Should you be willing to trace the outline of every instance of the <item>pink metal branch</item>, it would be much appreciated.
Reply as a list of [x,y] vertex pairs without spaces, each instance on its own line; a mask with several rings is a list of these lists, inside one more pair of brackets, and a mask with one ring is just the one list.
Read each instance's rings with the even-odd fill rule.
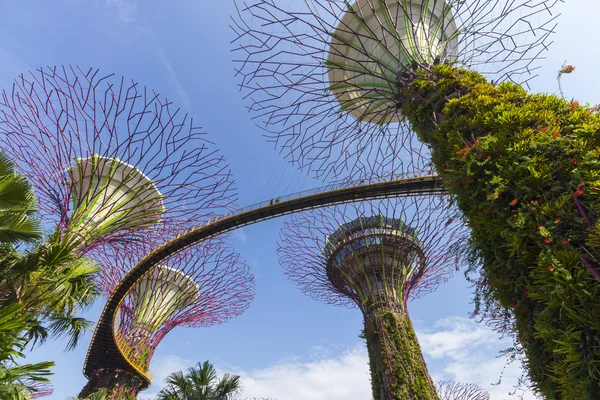
[[[161,204],[165,211],[159,216],[162,221],[178,220],[181,224],[189,226],[230,209],[236,197],[229,168],[213,145],[188,116],[165,98],[133,81],[111,75],[101,75],[97,69],[83,69],[73,66],[42,68],[20,76],[14,82],[12,90],[3,92],[0,98],[0,149],[15,162],[20,171],[25,174],[34,187],[42,219],[58,225],[61,231],[66,231],[73,222],[75,190],[86,191],[78,197],[94,194],[92,188],[86,188],[76,181],[73,171],[79,160],[90,160],[95,156],[102,160],[109,160],[105,169],[117,179],[127,180],[111,169],[115,163],[137,168],[151,183],[161,196],[154,201]],[[115,241],[120,242],[143,239],[145,235],[135,235],[135,231],[123,228],[95,238],[84,245],[91,247],[98,243]],[[129,184],[124,183],[124,195],[109,201],[124,201]],[[125,217],[132,219],[145,217],[135,210]],[[88,202],[105,200],[99,194]],[[95,188],[102,184],[100,179],[96,179]],[[104,216],[96,213],[95,218],[100,219]]]

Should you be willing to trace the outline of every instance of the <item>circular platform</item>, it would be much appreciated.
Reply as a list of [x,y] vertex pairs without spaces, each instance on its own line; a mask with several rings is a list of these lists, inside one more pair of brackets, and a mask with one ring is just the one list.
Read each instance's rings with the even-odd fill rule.
[[347,9],[333,34],[327,60],[329,83],[329,88],[335,95],[342,109],[348,112],[360,121],[382,124],[401,121],[404,117],[397,111],[398,105],[395,99],[397,75],[414,60],[420,63],[432,64],[437,56],[446,60],[450,54],[455,54],[458,46],[458,37],[456,24],[453,18],[451,6],[442,0],[385,0],[386,8],[381,7],[378,0],[358,0],[352,6],[353,12]]

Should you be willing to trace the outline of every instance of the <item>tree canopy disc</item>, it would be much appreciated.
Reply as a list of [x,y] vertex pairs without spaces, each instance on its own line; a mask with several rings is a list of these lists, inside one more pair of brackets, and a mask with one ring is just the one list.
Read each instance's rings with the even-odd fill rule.
[[458,42],[458,30],[452,14],[452,7],[443,0],[357,0],[343,15],[331,37],[330,46],[326,63],[328,67],[329,88],[335,95],[342,109],[348,112],[360,121],[382,124],[398,122],[404,118],[395,99],[397,75],[413,62],[432,64],[436,58],[447,59],[457,52]]
[[150,334],[158,329],[170,316],[176,312],[186,308],[195,302],[199,295],[199,288],[193,278],[187,275],[182,271],[162,265],[158,265],[143,277],[133,290],[135,308],[134,313],[134,319],[136,327],[146,330]]
[[71,197],[73,205],[72,221],[85,232],[84,236],[93,236],[92,231],[104,234],[124,229],[134,230],[147,228],[159,222],[165,210],[162,195],[152,180],[136,167],[123,162],[116,158],[109,158],[96,155],[88,158],[77,158],[76,165],[69,167],[72,189]]

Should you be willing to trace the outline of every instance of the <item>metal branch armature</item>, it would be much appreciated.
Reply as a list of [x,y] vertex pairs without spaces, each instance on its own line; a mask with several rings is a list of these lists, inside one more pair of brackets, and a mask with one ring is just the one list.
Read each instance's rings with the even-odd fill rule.
[[130,240],[132,235],[160,221],[176,220],[191,225],[211,215],[224,213],[232,204],[236,197],[229,168],[223,158],[189,117],[166,99],[133,81],[111,75],[105,76],[95,69],[64,66],[43,68],[18,77],[10,91],[4,91],[0,99],[0,147],[34,186],[41,216],[45,221],[57,223],[62,236],[70,236],[81,250],[100,242]]
[[[254,297],[254,280],[245,262],[225,242],[225,238],[218,237],[192,246],[169,257],[140,277],[121,303],[113,327],[114,337],[121,352],[140,373],[147,374],[153,352],[167,333],[177,326],[206,327],[222,323],[244,312]],[[103,289],[108,296],[112,295],[113,290],[134,265],[162,242],[163,238],[180,231],[180,226],[164,227],[150,229],[149,236],[154,239],[143,242],[116,246],[111,244],[100,245],[90,251],[90,255],[102,263],[105,277]],[[126,386],[135,391],[145,382],[125,372],[114,371],[106,368],[98,368],[90,379],[96,385],[101,383],[109,385],[119,381],[131,382]]]
[[233,17],[235,63],[241,89],[249,103],[249,110],[266,135],[292,163],[314,171],[317,176],[351,176],[357,178],[366,171],[380,174],[392,171],[401,172],[428,169],[429,151],[415,137],[399,112],[399,86],[404,70],[413,65],[425,66],[443,62],[478,71],[495,82],[510,81],[525,83],[533,76],[536,61],[549,45],[556,23],[551,8],[561,0],[517,0],[509,2],[494,0],[344,0],[237,0],[237,15]]
[[468,383],[444,381],[436,382],[436,386],[440,400],[489,400],[490,396],[488,392],[479,386],[474,384]]
[[[368,231],[373,229],[371,223],[405,236],[414,244],[414,251],[404,255],[403,245],[396,243],[397,251],[392,254],[397,264],[406,258],[412,260],[416,270],[398,275],[394,272],[388,278],[395,289],[389,301],[402,303],[436,290],[440,283],[445,282],[460,265],[459,247],[469,235],[457,210],[450,206],[447,196],[417,196],[406,198],[354,203],[295,214],[286,222],[280,236],[278,256],[287,276],[305,293],[316,299],[334,305],[359,308],[366,313],[366,302],[373,294],[363,288],[360,281],[369,274],[368,265],[383,265],[388,261],[385,254],[377,252],[367,255],[371,259],[368,263],[360,257],[349,258],[363,244],[367,247],[377,247],[381,242],[375,238],[380,234],[376,229],[374,238],[358,238],[352,246],[339,250],[337,243],[355,239],[345,237],[356,229]],[[333,256],[336,260],[342,256],[343,262],[353,264],[356,276],[345,275],[347,279],[354,279],[357,285],[338,285],[330,271]],[[402,269],[402,261],[395,268]]]
[[54,393],[54,389],[53,385],[49,382],[44,382],[29,378],[22,382],[28,389],[28,398],[35,399],[42,398],[50,396]]

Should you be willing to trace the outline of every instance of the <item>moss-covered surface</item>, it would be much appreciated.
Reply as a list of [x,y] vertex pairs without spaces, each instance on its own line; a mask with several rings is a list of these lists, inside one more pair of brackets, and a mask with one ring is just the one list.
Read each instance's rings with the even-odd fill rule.
[[119,370],[110,370],[104,369],[95,372],[90,378],[88,382],[79,395],[79,398],[84,399],[90,397],[100,392],[105,393],[106,400],[135,400],[142,383],[137,377],[125,371]]
[[373,395],[375,400],[402,400],[406,399],[419,400],[440,400],[428,373],[415,332],[408,316],[388,311],[379,311],[365,318],[365,334],[369,356]]
[[496,321],[508,321],[502,329],[513,334],[527,357],[527,369],[535,388],[549,399],[600,400],[600,197],[600,115],[597,107],[582,106],[577,101],[568,101],[553,95],[528,93],[520,86],[509,83],[493,85],[476,73],[438,64],[430,70],[418,69],[407,76],[400,88],[401,111],[409,120],[422,141],[430,144],[434,164],[472,229],[472,237],[468,250],[471,257],[470,276],[477,272],[476,313]]

